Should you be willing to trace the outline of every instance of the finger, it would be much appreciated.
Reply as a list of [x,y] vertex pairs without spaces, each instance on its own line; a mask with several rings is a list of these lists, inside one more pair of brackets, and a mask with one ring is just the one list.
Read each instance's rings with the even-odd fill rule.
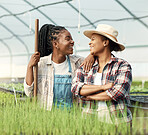
[[85,64],[83,63],[79,66],[81,67]]
[[87,67],[88,63],[86,61],[85,63],[85,72],[87,72]]
[[87,73],[89,71],[88,68],[89,70],[88,65],[89,67],[89,62],[86,62],[86,66],[85,64],[86,68],[85,69]]
[[90,63],[89,66],[89,70],[92,68],[93,64],[94,63]]
[[40,57],[38,60],[39,63],[40,59]]
[[40,57],[40,56],[39,52],[38,54],[33,55],[39,57]]
[[37,64],[39,61],[40,60],[36,60],[35,63]]
[[87,68],[87,72],[89,72],[91,68],[91,64],[89,63],[88,62]]
[[85,73],[86,69],[86,61],[83,65],[83,70]]
[[35,59],[40,59],[40,56],[35,56]]
[[38,54],[36,55],[33,56],[35,57],[40,57],[40,55]]
[[89,72],[89,63],[87,63],[86,66],[86,72]]
[[41,54],[38,52],[33,53],[36,55],[37,55]]

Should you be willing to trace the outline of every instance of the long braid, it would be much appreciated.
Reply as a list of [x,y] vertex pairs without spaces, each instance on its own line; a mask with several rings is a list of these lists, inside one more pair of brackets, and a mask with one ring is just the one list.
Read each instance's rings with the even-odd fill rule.
[[55,40],[57,40],[58,35],[62,30],[66,30],[65,28],[61,26],[57,26],[50,24],[46,24],[42,26],[39,32],[38,39],[38,51],[40,52],[40,56],[43,57],[43,56],[47,56],[52,53],[53,49],[52,41]]

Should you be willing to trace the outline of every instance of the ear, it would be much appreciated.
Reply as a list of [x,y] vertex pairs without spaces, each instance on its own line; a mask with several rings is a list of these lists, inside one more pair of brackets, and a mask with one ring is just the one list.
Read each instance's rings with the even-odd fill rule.
[[52,41],[53,47],[54,48],[58,49],[58,45],[57,41]]
[[103,42],[104,46],[108,46],[109,44],[109,40],[104,40],[104,44]]

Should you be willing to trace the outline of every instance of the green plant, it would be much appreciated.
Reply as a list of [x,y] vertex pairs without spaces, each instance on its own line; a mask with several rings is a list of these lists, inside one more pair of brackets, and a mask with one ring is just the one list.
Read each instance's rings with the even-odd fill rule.
[[[97,115],[89,115],[86,117],[82,116],[81,108],[75,105],[73,107],[71,110],[67,110],[66,108],[62,109],[58,109],[55,107],[50,111],[47,110],[40,106],[40,103],[33,100],[32,101],[28,98],[27,97],[25,101],[18,100],[18,102],[16,103],[13,95],[8,94],[0,92],[0,119],[1,117],[0,124],[0,133],[13,135],[18,135],[22,134],[29,135],[27,134],[39,135],[37,134],[44,135],[52,135],[50,134],[63,135],[97,135],[108,134],[112,135],[117,134],[128,134],[127,128],[127,124],[122,124],[117,127],[113,124],[108,124],[99,122]],[[143,123],[144,119],[140,121],[140,127],[139,129],[139,124],[136,124],[136,119],[133,118],[133,125],[134,129],[137,129],[137,132],[136,131],[133,132],[134,134],[139,133],[143,134],[142,126],[143,128]],[[1,102],[4,100],[6,102]],[[136,117],[135,115],[132,117]]]
[[7,83],[9,84],[5,83],[0,83],[0,87],[6,88],[10,90],[14,89],[13,88],[18,91],[23,91],[24,89],[24,87],[22,83]]

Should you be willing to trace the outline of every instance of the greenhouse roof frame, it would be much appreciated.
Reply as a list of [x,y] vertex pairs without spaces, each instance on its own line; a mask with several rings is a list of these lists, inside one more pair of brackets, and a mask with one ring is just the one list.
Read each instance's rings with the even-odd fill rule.
[[87,0],[45,0],[41,1],[31,0],[14,0],[10,1],[6,0],[1,0],[0,5],[0,42],[1,48],[0,60],[4,61],[3,59],[10,57],[10,65],[14,63],[15,59],[19,57],[25,58],[27,62],[34,51],[34,45],[35,23],[35,19],[37,18],[40,20],[39,25],[40,27],[46,23],[50,23],[56,25],[60,25],[64,26],[71,32],[76,44],[75,49],[78,52],[88,51],[89,49],[88,45],[84,46],[90,41],[83,36],[82,31],[89,29],[95,29],[98,23],[106,23],[111,25],[115,27],[119,32],[118,40],[122,43],[124,43],[127,49],[134,49],[138,48],[140,49],[145,48],[144,52],[148,47],[148,40],[146,35],[148,35],[148,10],[146,6],[148,2],[147,0],[139,1],[141,0],[128,1],[130,0],[91,0],[93,1]]

